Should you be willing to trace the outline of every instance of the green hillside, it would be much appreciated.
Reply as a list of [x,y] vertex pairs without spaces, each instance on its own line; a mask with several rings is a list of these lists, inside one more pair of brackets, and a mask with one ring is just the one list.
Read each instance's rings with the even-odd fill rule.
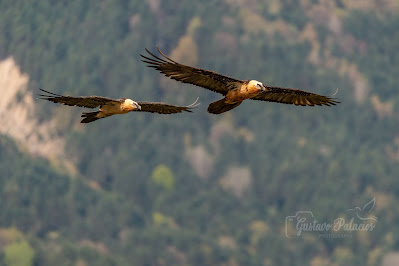
[[[3,97],[0,103],[0,196],[0,265],[323,265],[379,265],[388,261],[392,253],[399,250],[399,174],[398,79],[399,5],[397,1],[305,1],[230,1],[155,1],[93,1],[0,1],[0,85]],[[265,102],[247,101],[228,113],[217,116],[206,113],[207,105],[222,96],[197,87],[168,80],[139,60],[146,48],[155,52],[156,46],[177,61],[242,79],[256,79],[268,85],[297,88],[324,95],[335,95],[341,103],[333,107],[301,107]],[[194,112],[167,116],[141,113],[134,113],[103,119],[88,125],[79,125],[81,108],[57,105],[36,99],[39,88],[68,95],[98,95],[117,98],[127,97],[139,101],[161,101],[187,106],[198,97],[201,104]],[[300,211],[311,211],[318,223],[333,224],[338,218],[358,225],[371,223],[360,218],[376,216],[372,230],[349,230],[306,232],[297,237],[298,229],[288,219]],[[375,197],[375,205],[365,205]],[[352,211],[357,205],[362,213]]]

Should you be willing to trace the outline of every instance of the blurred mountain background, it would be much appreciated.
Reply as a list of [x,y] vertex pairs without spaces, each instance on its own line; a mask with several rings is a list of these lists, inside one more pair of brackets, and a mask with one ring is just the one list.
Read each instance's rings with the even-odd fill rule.
[[[390,265],[399,265],[399,95],[397,85],[399,81],[399,2],[395,0],[300,0],[252,0],[198,1],[178,0],[114,1],[102,0],[49,1],[2,0],[0,7],[0,265],[99,265]],[[242,79],[256,79],[268,85],[298,88],[325,95],[335,95],[342,103],[334,107],[299,107],[265,102],[247,101],[233,111],[217,116],[206,113],[207,104],[222,97],[197,87],[171,81],[143,64],[139,56],[147,48],[154,52],[156,45],[177,61]],[[38,88],[69,95],[96,95],[188,105],[198,97],[201,104],[194,112],[168,116],[138,113],[113,117],[85,125],[79,123],[82,109],[57,105],[37,99]],[[339,217],[351,220],[348,209],[364,205],[375,197],[376,204],[370,213],[378,218],[373,231],[334,232],[329,236],[322,236],[317,232],[303,232],[299,238],[287,238],[287,230],[295,233],[295,227],[286,224],[286,218],[300,211],[311,211],[319,223],[331,223]]]

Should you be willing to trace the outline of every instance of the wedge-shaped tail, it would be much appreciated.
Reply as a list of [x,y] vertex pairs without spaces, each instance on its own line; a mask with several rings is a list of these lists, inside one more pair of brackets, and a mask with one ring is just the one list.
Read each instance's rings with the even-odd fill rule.
[[226,99],[224,98],[220,100],[212,103],[208,106],[208,112],[214,114],[220,114],[228,111],[240,105],[242,103],[240,102],[232,104],[226,103]]
[[82,113],[81,117],[85,117],[84,118],[81,122],[82,123],[89,123],[97,120],[101,118],[101,117],[96,116],[99,114],[99,111],[95,111],[97,112],[88,112]]

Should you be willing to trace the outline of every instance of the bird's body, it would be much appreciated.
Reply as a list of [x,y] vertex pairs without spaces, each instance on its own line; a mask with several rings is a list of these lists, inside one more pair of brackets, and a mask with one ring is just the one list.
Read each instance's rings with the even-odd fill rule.
[[141,60],[149,65],[148,66],[156,69],[166,76],[177,81],[194,85],[222,94],[226,97],[210,104],[207,111],[214,114],[219,114],[230,110],[240,105],[242,101],[249,99],[299,105],[304,106],[325,105],[329,106],[334,105],[339,102],[329,97],[316,94],[296,89],[267,86],[256,80],[241,80],[222,75],[215,72],[181,64],[169,58],[157,47],[159,52],[163,58],[156,56],[146,49],[147,53],[151,56],[140,55],[145,59]]
[[260,82],[253,80],[245,82],[238,84],[238,87],[233,89],[229,90],[225,97],[225,102],[229,104],[234,104],[238,102],[242,102],[243,100],[250,99],[255,96],[259,94],[262,90],[259,86],[256,85],[260,83]]
[[133,111],[137,109],[137,106],[135,105],[133,100],[129,99],[126,99],[122,102],[110,102],[103,105],[99,108],[99,112],[101,113],[101,116],[105,117],[117,114],[125,114],[129,112]]
[[72,106],[76,106],[88,108],[95,108],[99,107],[99,110],[94,112],[87,112],[82,114],[83,119],[80,123],[89,123],[99,119],[119,114],[125,114],[133,111],[140,112],[147,112],[163,114],[171,114],[183,112],[191,112],[191,109],[197,106],[196,102],[188,106],[179,106],[158,102],[136,102],[130,99],[123,98],[121,99],[114,99],[106,97],[96,96],[83,96],[75,97],[58,95],[41,89],[41,90],[49,95],[38,95],[44,99],[56,103]]

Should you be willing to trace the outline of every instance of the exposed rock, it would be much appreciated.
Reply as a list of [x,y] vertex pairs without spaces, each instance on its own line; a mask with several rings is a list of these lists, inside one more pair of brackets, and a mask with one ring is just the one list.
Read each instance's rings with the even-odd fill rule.
[[228,170],[226,174],[220,179],[220,183],[223,188],[233,193],[236,197],[241,198],[244,196],[245,192],[247,192],[249,189],[252,183],[252,175],[249,168],[247,167],[241,167],[233,166],[228,169]]
[[2,89],[2,97],[0,97],[0,130],[0,134],[6,135],[14,139],[21,149],[26,151],[33,155],[38,155],[60,164],[67,168],[69,172],[76,173],[76,169],[72,162],[65,158],[65,140],[61,137],[57,136],[55,128],[55,120],[40,122],[35,115],[35,100],[32,92],[27,89],[29,78],[27,74],[22,73],[19,67],[15,62],[13,58],[10,57],[0,62],[0,86]]

